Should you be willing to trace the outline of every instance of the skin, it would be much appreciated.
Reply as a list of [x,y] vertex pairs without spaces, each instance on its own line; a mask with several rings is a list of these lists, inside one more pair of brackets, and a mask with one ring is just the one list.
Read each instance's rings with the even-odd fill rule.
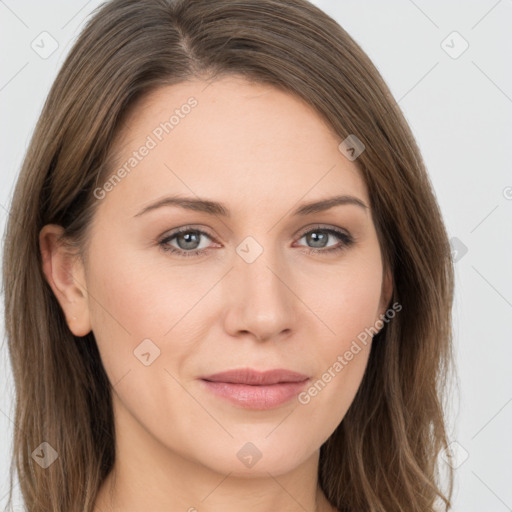
[[[386,310],[392,293],[392,276],[383,273],[381,253],[370,210],[349,203],[302,217],[292,217],[290,212],[300,204],[341,194],[353,196],[370,206],[368,192],[356,166],[337,149],[341,141],[314,110],[298,98],[267,85],[256,84],[231,75],[209,84],[198,80],[165,87],[149,95],[135,111],[115,144],[121,166],[158,126],[193,95],[199,104],[119,183],[100,200],[91,229],[85,264],[56,240],[61,227],[47,224],[39,234],[45,274],[68,320],[70,330],[79,337],[93,331],[113,392],[117,455],[115,470],[101,487],[95,511],[181,510],[186,511],[334,511],[317,484],[319,449],[343,419],[362,380],[370,351],[371,341],[305,406],[296,400],[266,411],[243,409],[206,391],[198,377],[230,369],[248,367],[259,370],[285,368],[309,375],[314,382],[346,352],[357,335],[375,323]],[[224,203],[231,213],[229,218],[168,206],[134,217],[146,206],[170,194],[206,198]],[[157,243],[176,228],[191,226],[209,233],[198,238],[194,248],[211,250],[188,258],[164,252]],[[317,225],[342,229],[354,237],[355,243],[336,253],[308,253],[308,249],[337,246],[344,242],[332,234],[323,245],[306,235]],[[143,339],[151,339],[161,354],[147,367],[133,353]],[[235,249],[250,235],[264,251],[250,264]],[[248,441],[254,444],[263,456],[253,467],[245,467],[236,454]],[[176,249],[189,250],[183,237],[167,243]]]

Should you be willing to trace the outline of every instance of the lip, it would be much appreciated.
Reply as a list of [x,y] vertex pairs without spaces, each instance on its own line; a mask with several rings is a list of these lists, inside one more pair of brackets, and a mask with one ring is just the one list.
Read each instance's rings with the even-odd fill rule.
[[222,372],[199,378],[206,388],[214,394],[225,399],[238,406],[244,408],[260,410],[266,410],[275,408],[288,402],[302,390],[310,379],[307,375],[284,369],[275,369],[262,372],[248,368],[240,369]]

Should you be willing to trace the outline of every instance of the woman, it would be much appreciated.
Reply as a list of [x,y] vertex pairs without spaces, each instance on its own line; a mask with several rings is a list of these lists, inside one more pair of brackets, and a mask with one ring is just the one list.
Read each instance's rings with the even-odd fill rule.
[[447,445],[442,399],[451,358],[452,261],[445,228],[420,153],[396,102],[368,57],[337,23],[305,0],[149,0],[113,0],[102,6],[85,27],[55,81],[35,131],[14,194],[4,253],[6,327],[17,395],[14,460],[28,511],[199,510],[424,511],[450,508],[452,473],[447,492],[441,489],[436,458]]

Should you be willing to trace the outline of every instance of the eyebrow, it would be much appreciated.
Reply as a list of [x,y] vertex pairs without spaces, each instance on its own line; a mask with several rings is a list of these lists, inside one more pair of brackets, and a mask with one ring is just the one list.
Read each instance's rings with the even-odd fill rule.
[[[133,217],[137,217],[149,212],[165,206],[175,206],[212,215],[217,215],[230,218],[231,216],[229,209],[221,203],[214,201],[198,198],[174,196],[170,196],[159,200],[145,207]],[[303,216],[325,211],[337,206],[344,205],[355,205],[365,210],[369,208],[363,201],[356,197],[348,195],[340,195],[303,204],[292,213],[292,216]]]

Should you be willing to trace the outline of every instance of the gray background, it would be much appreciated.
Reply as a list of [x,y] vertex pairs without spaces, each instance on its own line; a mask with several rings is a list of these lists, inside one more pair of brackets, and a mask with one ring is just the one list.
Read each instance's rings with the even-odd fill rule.
[[[512,317],[512,176],[510,164],[512,157],[512,73],[510,63],[512,51],[512,0],[458,1],[394,0],[389,2],[344,0],[315,0],[317,4],[337,20],[368,54],[386,80],[412,128],[424,157],[454,246],[458,251],[454,313],[455,338],[460,391],[452,396],[449,431],[456,468],[455,512],[512,511],[512,428],[512,341],[508,324]],[[0,73],[1,145],[0,196],[0,227],[3,233],[13,187],[25,151],[45,98],[63,60],[90,13],[101,2],[55,1],[42,2],[5,0],[0,2],[0,38],[2,45]],[[0,358],[0,507],[4,505],[13,425],[13,390],[2,319]],[[48,36],[39,36],[45,30],[58,42],[58,49],[47,58],[43,58],[30,47],[45,38],[45,49],[51,48]]]

